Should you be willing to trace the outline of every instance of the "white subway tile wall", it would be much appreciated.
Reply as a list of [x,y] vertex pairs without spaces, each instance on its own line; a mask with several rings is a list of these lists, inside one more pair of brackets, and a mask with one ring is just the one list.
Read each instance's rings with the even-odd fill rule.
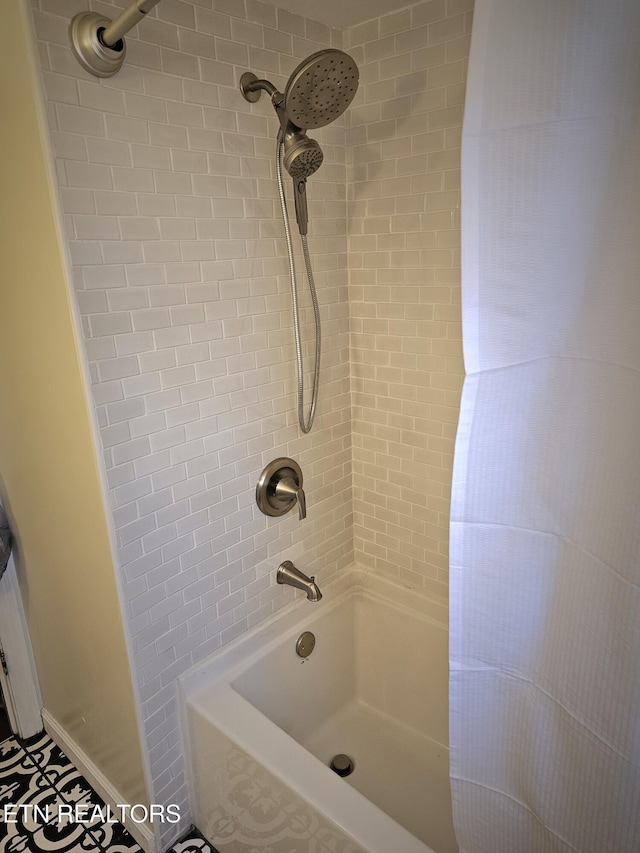
[[[353,559],[345,140],[345,120],[314,133],[324,148],[325,165],[309,182],[310,242],[323,326],[321,388],[315,427],[306,437],[297,426],[295,365],[288,271],[275,172],[277,117],[267,95],[254,105],[243,100],[237,82],[246,69],[267,77],[281,90],[298,62],[317,49],[343,43],[340,32],[253,0],[227,2],[164,0],[127,39],[127,61],[115,77],[99,80],[84,72],[69,50],[67,29],[71,16],[88,8],[87,0],[40,0],[32,4],[62,205],[119,547],[119,566],[154,789],[153,802],[180,803],[189,822],[176,701],[176,676],[292,599],[293,590],[275,585],[275,571],[281,559],[291,559],[322,583]],[[303,469],[309,517],[266,518],[255,505],[255,484],[264,465],[277,456],[295,457]],[[313,314],[300,255],[297,260],[308,388],[312,365]],[[91,2],[90,7],[112,19],[126,3]]]
[[362,85],[352,109],[347,133],[352,405],[355,553],[361,562],[411,585],[447,595],[450,492],[455,434],[463,376],[460,303],[460,140],[473,5],[472,0],[428,0],[348,30],[345,47],[359,64]]
[[[128,0],[33,0],[33,11],[65,226],[109,488],[136,685],[149,753],[154,802],[181,803],[185,823],[190,822],[175,693],[177,675],[291,600],[293,592],[275,585],[275,568],[286,558],[322,582],[357,557],[374,569],[446,594],[449,488],[462,370],[459,306],[459,143],[471,14],[469,0],[427,0],[341,33],[256,0],[163,0],[127,39],[127,59],[117,76],[99,81],[82,70],[68,48],[67,26],[73,14],[90,8],[113,18]],[[238,89],[239,76],[248,69],[282,89],[299,60],[328,45],[349,50],[361,68],[361,89],[348,113],[334,125],[312,132],[326,153],[322,169],[309,180],[310,242],[323,324],[321,387],[316,426],[306,437],[297,429],[295,364],[287,261],[275,177],[276,116],[266,94],[255,105],[245,102]],[[265,518],[254,504],[255,483],[263,466],[277,456],[293,456],[303,467],[309,514],[302,523],[294,512],[280,519]],[[311,377],[313,315],[298,254],[307,388]],[[185,827],[164,826],[166,844]]]

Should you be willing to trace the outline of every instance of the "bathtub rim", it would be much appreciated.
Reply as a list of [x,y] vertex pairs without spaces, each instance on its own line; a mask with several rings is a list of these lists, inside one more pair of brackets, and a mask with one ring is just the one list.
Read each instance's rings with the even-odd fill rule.
[[[196,700],[189,703],[193,712],[198,713],[220,731],[224,737],[262,767],[284,787],[306,802],[329,823],[340,831],[364,853],[387,853],[391,850],[400,849],[405,853],[436,853],[433,849],[420,840],[344,780],[339,779],[329,768],[232,688],[230,684],[218,685],[213,696],[216,711],[214,715],[206,705],[206,700],[200,702]],[[188,761],[187,775],[192,791],[196,789],[192,767]],[[188,745],[190,736],[188,722],[184,720],[186,741]],[[181,712],[186,715],[186,707]]]

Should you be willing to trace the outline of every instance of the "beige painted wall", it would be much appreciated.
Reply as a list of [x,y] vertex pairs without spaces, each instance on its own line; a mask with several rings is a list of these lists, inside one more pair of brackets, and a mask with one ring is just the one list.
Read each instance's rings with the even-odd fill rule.
[[19,546],[20,580],[44,705],[130,803],[145,802],[146,795],[133,692],[101,488],[67,288],[64,263],[61,256],[37,110],[38,97],[30,53],[30,41],[23,4],[11,1],[0,6],[0,29],[7,34],[0,67],[0,103],[3,114],[0,155],[0,489],[11,513]]

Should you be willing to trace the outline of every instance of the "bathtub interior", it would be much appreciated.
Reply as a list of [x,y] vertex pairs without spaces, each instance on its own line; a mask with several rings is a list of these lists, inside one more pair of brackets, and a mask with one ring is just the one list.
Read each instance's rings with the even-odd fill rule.
[[317,639],[312,655],[303,659],[295,653],[295,630],[266,655],[248,667],[231,682],[232,687],[285,731],[300,742],[324,722],[347,704],[354,702],[368,706],[380,714],[444,744],[448,742],[447,692],[448,688],[448,649],[446,627],[412,610],[399,606],[359,589],[344,597],[336,606],[315,620],[313,611],[309,611],[309,625]]
[[[327,586],[323,600],[318,605],[300,601],[290,611],[214,656],[208,664],[186,678],[182,686],[184,723],[191,768],[191,787],[196,823],[223,853],[245,853],[267,843],[270,850],[295,840],[297,822],[284,817],[306,813],[305,824],[319,851],[331,835],[327,850],[458,853],[452,824],[448,764],[448,636],[445,605],[355,568]],[[265,834],[263,807],[252,811],[246,791],[274,792],[273,824],[281,841]],[[339,752],[352,756],[355,770],[344,780],[329,770],[330,759]],[[296,655],[296,639],[304,631],[313,631],[317,642],[309,658]],[[298,840],[292,849],[306,850],[309,843]]]
[[295,631],[231,681],[231,687],[326,766],[336,754],[343,753],[353,759],[354,771],[344,780],[438,853],[458,853],[452,826],[449,780],[447,700],[448,679],[446,627],[417,612],[360,589],[345,597],[340,603],[315,619],[310,609],[308,626],[317,640],[311,656],[302,660],[295,652]]
[[[303,626],[299,634],[292,630],[280,643],[231,681],[231,687],[258,709],[280,728],[300,743],[349,702],[357,676],[353,643],[353,630],[355,599],[349,596],[330,609],[320,606],[324,611],[318,619],[319,611],[309,610],[308,628]],[[298,636],[305,630],[312,630],[316,639],[315,648],[309,657],[303,659],[296,654],[295,646]]]

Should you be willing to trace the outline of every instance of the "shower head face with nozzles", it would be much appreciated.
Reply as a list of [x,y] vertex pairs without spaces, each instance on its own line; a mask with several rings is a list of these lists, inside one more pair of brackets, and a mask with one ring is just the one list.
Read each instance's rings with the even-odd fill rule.
[[305,129],[314,129],[326,126],[338,118],[348,107],[356,94],[359,78],[358,68],[355,62],[348,54],[336,49],[325,49],[309,56],[293,72],[287,84],[284,95],[284,109],[287,117],[295,126]]
[[303,130],[296,127],[289,122],[285,132],[282,137],[283,143],[283,162],[287,171],[294,180],[306,179],[316,172],[323,160],[323,152],[318,142],[308,137]]

